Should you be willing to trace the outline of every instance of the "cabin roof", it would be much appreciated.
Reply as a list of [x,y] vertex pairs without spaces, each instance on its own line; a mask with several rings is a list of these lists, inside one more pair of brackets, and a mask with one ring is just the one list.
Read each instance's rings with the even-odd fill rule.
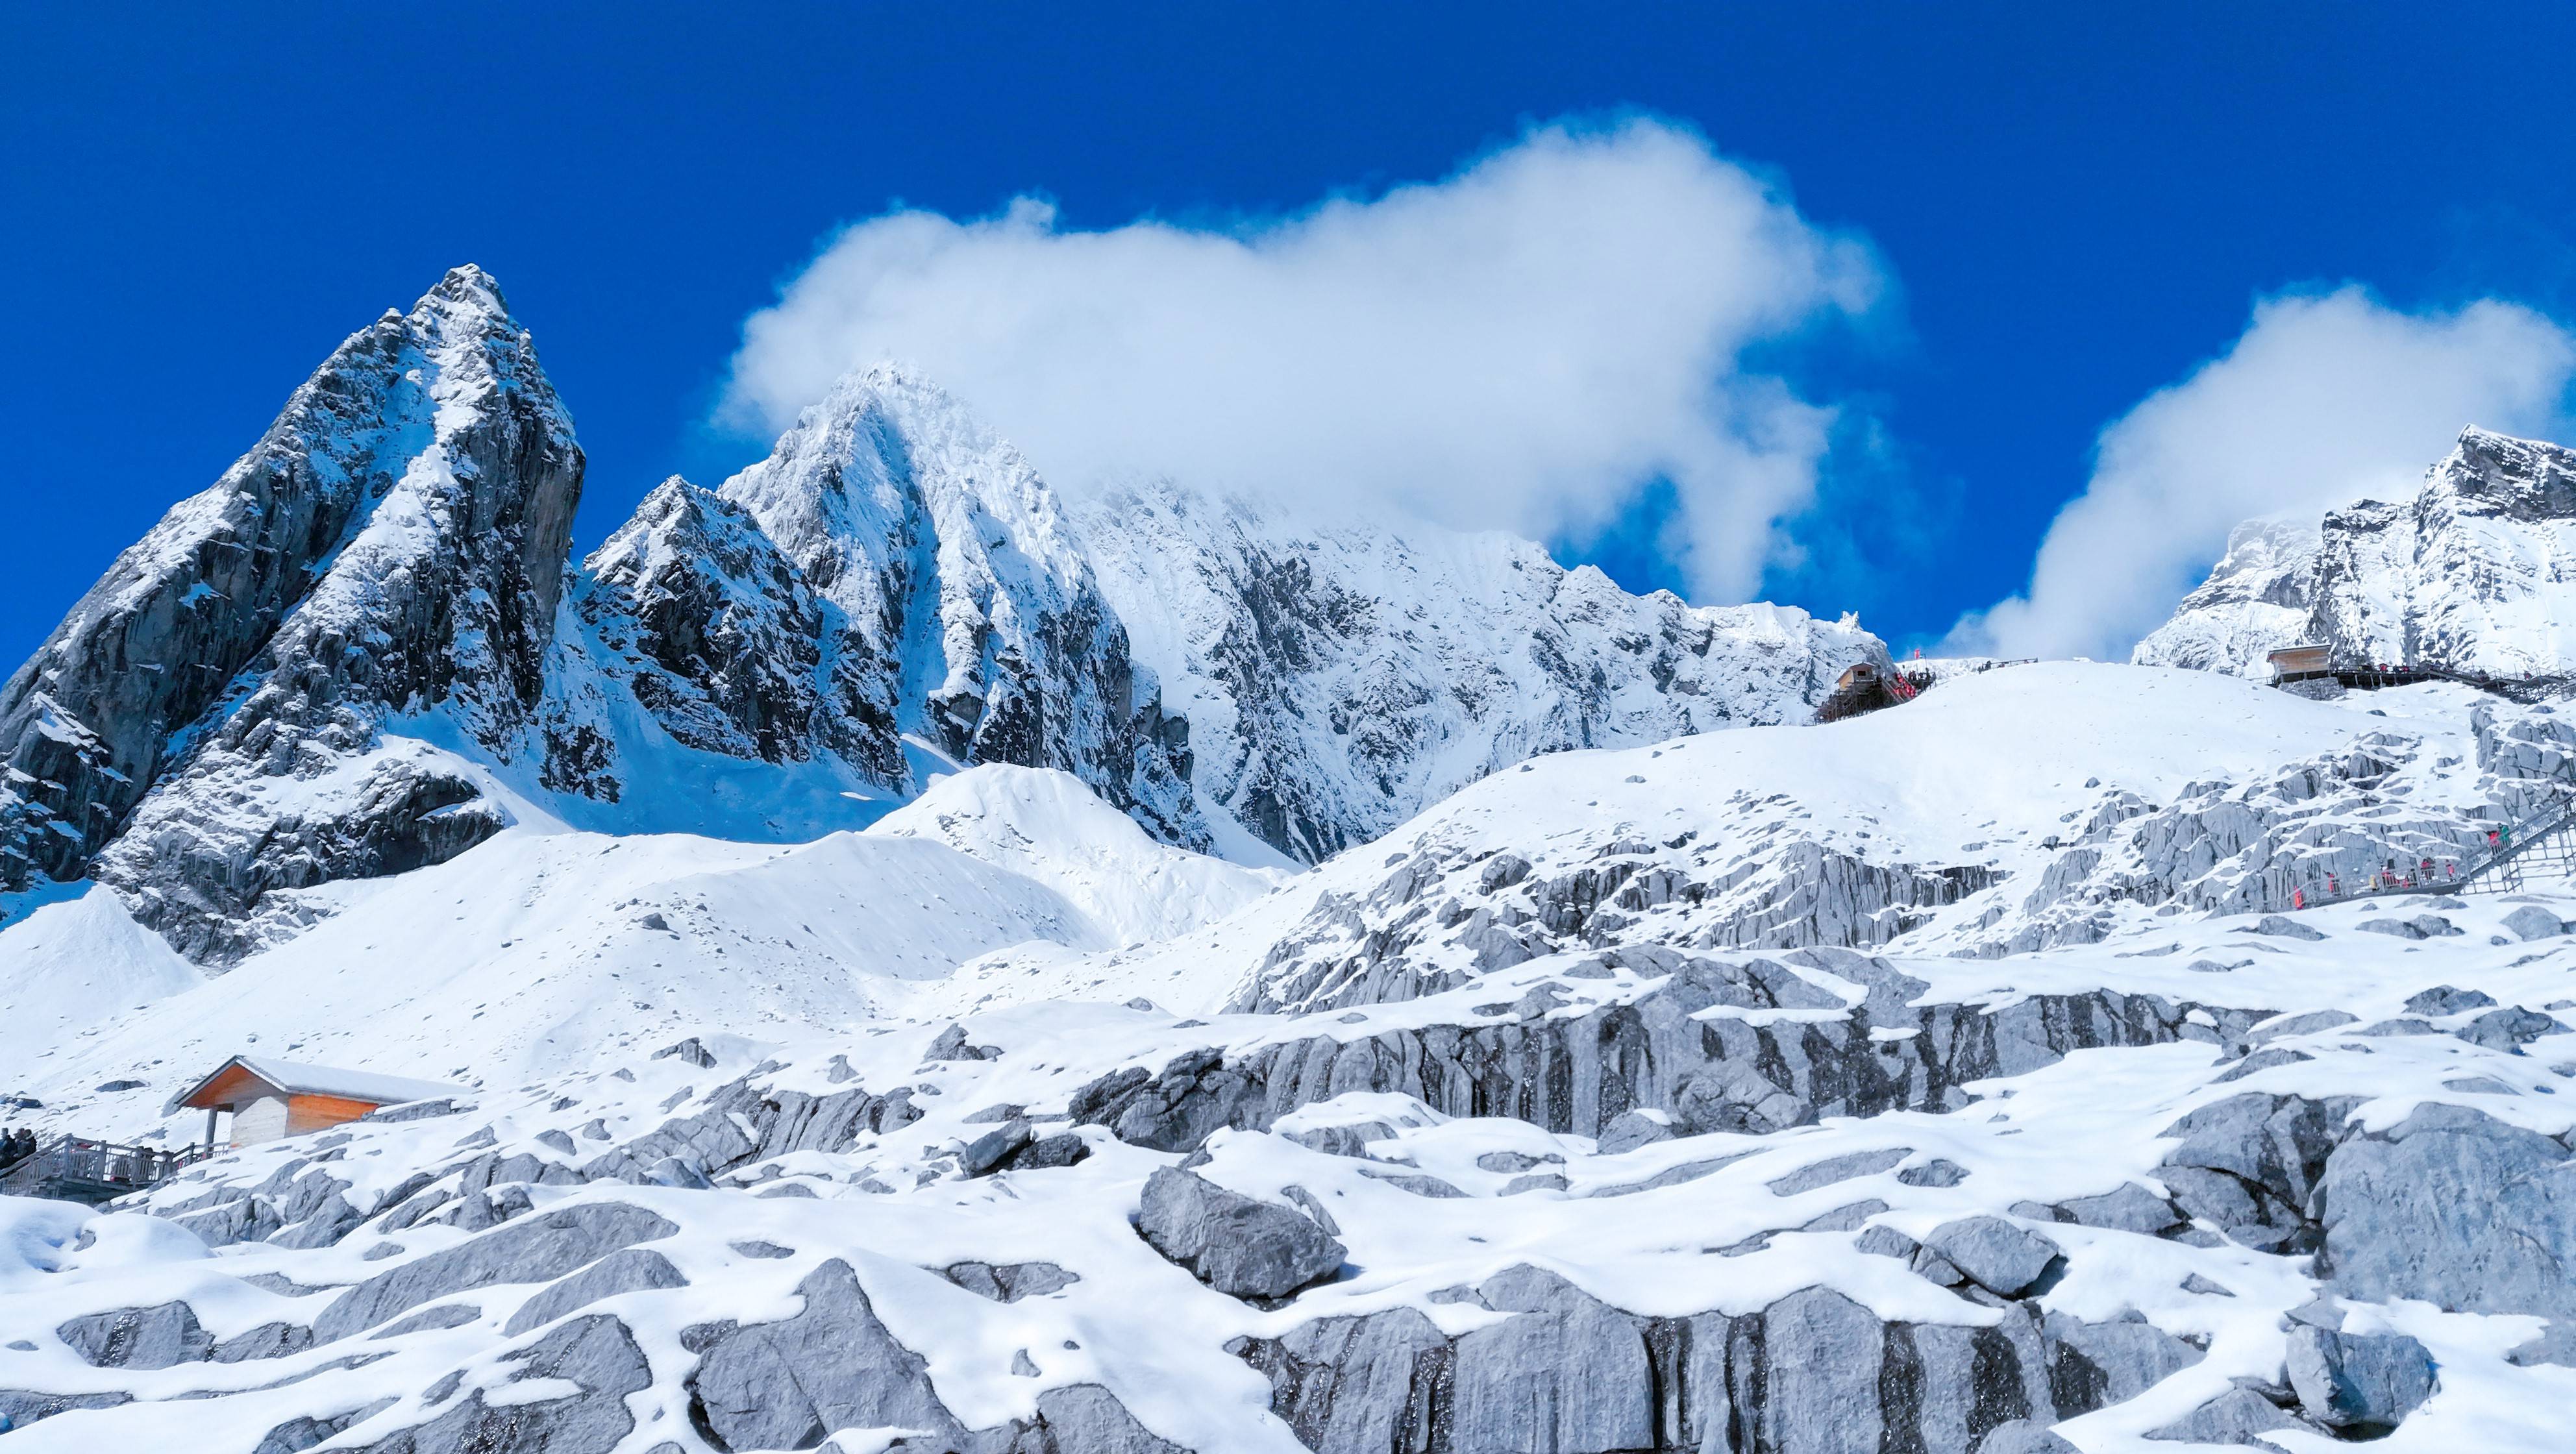
[[322,1095],[380,1105],[396,1104],[462,1093],[463,1087],[343,1068],[319,1066],[273,1059],[234,1056],[166,1104],[165,1115],[186,1108],[222,1108],[242,1097],[242,1088],[252,1080],[286,1095]]

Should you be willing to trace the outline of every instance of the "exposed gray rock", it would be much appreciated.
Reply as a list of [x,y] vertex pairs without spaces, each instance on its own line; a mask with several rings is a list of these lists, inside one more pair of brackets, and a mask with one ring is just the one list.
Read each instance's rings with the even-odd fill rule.
[[1143,1192],[1138,1228],[1156,1251],[1222,1293],[1247,1300],[1283,1298],[1334,1273],[1344,1261],[1346,1247],[1300,1213],[1223,1189],[1191,1172],[1166,1167],[1153,1172]]
[[2261,1044],[2280,1037],[2306,1034],[2339,1026],[2357,1023],[2357,1016],[2342,1010],[2319,1010],[2269,1019],[2248,1031],[2245,1038],[2250,1044]]
[[2353,1137],[2334,1151],[2318,1188],[2324,1236],[2318,1268],[2343,1295],[2361,1301],[2419,1298],[2451,1311],[2536,1314],[2566,1321],[2576,1313],[2576,1167],[2560,1143],[2463,1106],[2424,1105],[2388,1133]]
[[2303,1324],[2291,1330],[2287,1360],[2289,1379],[2307,1416],[2334,1429],[2357,1432],[2389,1429],[2432,1394],[2436,1385],[2434,1360],[2420,1342],[2402,1335],[2357,1335]]
[[0,1389],[0,1431],[22,1429],[45,1418],[70,1410],[112,1408],[131,1402],[131,1396],[122,1392],[69,1395],[32,1391]]
[[305,1325],[283,1322],[273,1322],[260,1325],[224,1341],[213,1348],[208,1356],[211,1362],[227,1363],[287,1356],[311,1346],[313,1339],[311,1329]]
[[2327,937],[2324,933],[2287,916],[2274,914],[2263,916],[2250,932],[2260,935],[2291,938],[2308,941],[2320,941]]
[[2054,1243],[1996,1216],[1976,1216],[1942,1224],[1925,1237],[1923,1244],[1981,1286],[2006,1298],[2020,1295],[2038,1283],[2061,1254]]
[[[1926,987],[1861,954],[1833,951],[1830,973],[1872,987],[1861,1005],[1831,1019],[1752,1026],[1736,1018],[1694,1019],[1697,1012],[1724,1004],[1763,1009],[1805,995],[1843,1004],[1776,964],[1729,965],[1656,948],[1617,951],[1664,977],[1637,1000],[1525,1023],[1432,1025],[1343,1041],[1324,1035],[1268,1046],[1236,1061],[1211,1048],[1178,1055],[1158,1073],[1136,1066],[1101,1076],[1068,1098],[1073,1120],[1106,1126],[1122,1141],[1163,1151],[1191,1151],[1218,1128],[1263,1129],[1292,1110],[1355,1090],[1409,1094],[1447,1115],[1509,1115],[1555,1133],[1594,1136],[1613,1154],[1659,1132],[1765,1131],[1829,1116],[1959,1107],[1967,1082],[2037,1069],[2078,1048],[2238,1038],[2266,1013],[2107,993],[2033,996],[2000,1008],[1910,1004]],[[1872,1028],[1915,1029],[1903,1040],[1872,1039]],[[2217,1024],[2215,1029],[2191,1021],[2195,1009]]]
[[1658,1141],[1670,1139],[1674,1133],[1668,1119],[1629,1110],[1603,1127],[1595,1147],[1600,1155],[1618,1155]]
[[152,1306],[95,1314],[68,1320],[57,1328],[55,1334],[92,1366],[155,1370],[210,1357],[215,1340],[201,1327],[187,1302],[174,1301]]
[[2490,1011],[2453,1032],[2456,1037],[2470,1043],[2511,1054],[2520,1052],[2520,1047],[2544,1036],[2564,1033],[2566,1027],[2550,1016],[2518,1006]]
[[419,1305],[458,1292],[492,1284],[550,1281],[620,1248],[670,1235],[678,1228],[643,1208],[615,1202],[593,1202],[568,1206],[492,1231],[451,1248],[419,1257],[347,1289],[314,1320],[315,1341],[325,1342],[373,1327]]
[[2260,1448],[2276,1447],[2259,1436],[2272,1432],[2312,1428],[2251,1389],[2236,1388],[2201,1406],[2181,1419],[2145,1435],[2152,1440],[2223,1444],[2249,1445]]
[[2558,936],[2567,932],[2567,925],[2553,913],[2537,905],[2525,905],[2517,908],[2503,919],[2504,926],[2518,938],[2525,941]]
[[2497,1003],[2493,997],[2480,991],[2459,989],[2447,984],[2417,993],[2405,1002],[2405,1009],[2411,1014],[2441,1018],[2478,1009],[2491,1008]]
[[325,1442],[365,1419],[391,1406],[393,1400],[389,1398],[346,1412],[326,1417],[298,1416],[273,1426],[253,1449],[251,1454],[300,1454]]
[[1495,1311],[1520,1314],[1459,1338],[1452,1354],[1453,1410],[1451,1433],[1457,1447],[1471,1449],[1539,1448],[1572,1451],[1647,1449],[1653,1442],[1649,1358],[1635,1322],[1592,1299],[1554,1275],[1523,1266],[1489,1278],[1478,1292]]
[[2116,1389],[2135,1391],[2199,1357],[2199,1351],[2141,1322],[2091,1326],[2009,1305],[1995,1328],[1883,1323],[1859,1305],[1825,1288],[1800,1291],[1749,1317],[1642,1318],[1604,1307],[1553,1275],[1522,1267],[1454,1296],[1513,1315],[1453,1341],[1413,1309],[1308,1322],[1280,1338],[1249,1340],[1240,1352],[1272,1381],[1272,1410],[1316,1454],[1429,1454],[1440,1449],[1757,1450],[1793,1454],[2052,1449],[2011,1427],[2017,1420],[2043,1427],[2101,1406]]
[[970,1261],[954,1264],[942,1270],[942,1275],[958,1286],[997,1302],[1011,1303],[1027,1297],[1051,1294],[1080,1281],[1079,1276],[1053,1263],[1037,1262],[999,1265]]
[[2050,1375],[2062,1398],[2081,1389],[2080,1403],[2104,1405],[2126,1402],[2176,1372],[2201,1361],[2202,1350],[2158,1328],[2137,1315],[2091,1324],[2058,1313],[2045,1319],[2045,1332],[2053,1347]]
[[368,1454],[609,1454],[635,1427],[625,1399],[652,1382],[648,1362],[623,1324],[611,1316],[595,1315],[570,1322],[526,1348],[502,1354],[503,1363],[512,1367],[511,1383],[542,1379],[570,1381],[579,1392],[558,1397],[491,1405],[479,1387],[447,1411],[414,1428],[367,1446]]
[[2194,1111],[2166,1132],[2183,1140],[2166,1158],[2159,1172],[2176,1202],[2193,1217],[2206,1219],[2236,1241],[2267,1251],[2304,1251],[2314,1246],[2318,1230],[2306,1212],[2329,1155],[2343,1135],[2352,1100],[2318,1101],[2248,1092]]
[[1774,1195],[1791,1196],[1820,1187],[1885,1171],[1913,1154],[1911,1148],[1886,1148],[1852,1153],[1816,1163],[1766,1183]]
[[684,1343],[702,1353],[687,1381],[692,1422],[718,1449],[812,1449],[835,1428],[895,1428],[927,1432],[934,1438],[958,1439],[965,1433],[932,1388],[923,1358],[906,1348],[886,1329],[847,1262],[826,1261],[798,1285],[801,1311],[782,1321],[742,1326],[720,1324],[684,1333]]
[[2110,1193],[2070,1200],[2057,1206],[2058,1219],[2084,1225],[2154,1235],[2182,1224],[2187,1219],[2170,1203],[2135,1182],[2129,1182]]
[[504,1326],[504,1335],[512,1337],[556,1320],[600,1300],[635,1291],[686,1287],[687,1281],[660,1252],[631,1247],[608,1255],[538,1293],[515,1311]]
[[2075,1446],[2043,1425],[2029,1420],[2015,1420],[1992,1429],[1976,1446],[1973,1454],[2081,1454]]

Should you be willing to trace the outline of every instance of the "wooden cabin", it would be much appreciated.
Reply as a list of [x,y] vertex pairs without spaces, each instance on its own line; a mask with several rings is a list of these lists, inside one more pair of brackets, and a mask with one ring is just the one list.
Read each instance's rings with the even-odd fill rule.
[[207,1111],[207,1145],[215,1145],[218,1114],[231,1115],[231,1146],[245,1146],[307,1133],[353,1120],[384,1106],[461,1094],[462,1087],[366,1072],[236,1055],[166,1105],[165,1115],[191,1108]]
[[2271,651],[2267,656],[2275,683],[2307,679],[2326,674],[2331,670],[2330,646],[2320,643],[2307,643]]

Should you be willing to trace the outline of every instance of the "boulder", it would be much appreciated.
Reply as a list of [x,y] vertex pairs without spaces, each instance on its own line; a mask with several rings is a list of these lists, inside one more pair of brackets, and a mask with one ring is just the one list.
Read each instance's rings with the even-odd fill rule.
[[2523,941],[2556,936],[2567,932],[2567,925],[2553,913],[2538,905],[2525,905],[2516,909],[2503,920],[2504,927]]
[[2287,1359],[2289,1380],[2309,1418],[2349,1434],[2390,1429],[2435,1391],[2435,1363],[2420,1341],[2401,1335],[2358,1335],[2302,1324],[2291,1331]]
[[123,1309],[74,1318],[59,1325],[55,1334],[92,1366],[153,1370],[208,1358],[215,1342],[201,1326],[186,1301],[172,1301],[148,1307]]
[[1999,1217],[1982,1215],[1942,1224],[1924,1238],[1924,1245],[1977,1284],[2003,1297],[2018,1296],[2038,1284],[2061,1254],[2055,1243]]
[[2560,1143],[2465,1107],[2426,1104],[2384,1135],[2358,1137],[2334,1151],[2319,1188],[2324,1238],[2318,1269],[2343,1295],[2356,1300],[2422,1299],[2451,1312],[2536,1314],[2564,1320],[2576,1313],[2576,1166]]
[[848,1263],[836,1259],[821,1265],[797,1286],[801,1309],[786,1320],[745,1326],[717,1325],[684,1331],[683,1344],[703,1352],[686,1382],[692,1420],[719,1449],[791,1450],[816,1447],[830,1431],[843,1428],[902,1428],[954,1440],[965,1432],[934,1391],[923,1359],[898,1342],[878,1317]]
[[2146,1434],[2149,1440],[2196,1443],[2245,1445],[2267,1450],[2279,1447],[2260,1436],[2284,1430],[2312,1430],[2312,1426],[2280,1408],[2253,1389],[2239,1387],[2209,1401],[2181,1419]]
[[1347,1249],[1301,1213],[1221,1188],[1192,1172],[1165,1167],[1152,1174],[1143,1193],[1138,1226],[1146,1240],[1155,1250],[1216,1290],[1238,1298],[1281,1298],[1332,1275],[1342,1265]]

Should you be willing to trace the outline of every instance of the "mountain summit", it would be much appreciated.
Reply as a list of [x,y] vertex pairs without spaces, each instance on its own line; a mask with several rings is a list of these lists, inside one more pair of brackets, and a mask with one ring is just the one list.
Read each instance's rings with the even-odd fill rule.
[[490,275],[466,266],[336,349],[247,456],[123,555],[0,696],[11,784],[0,792],[0,887],[25,896],[89,875],[109,884],[189,957],[220,966],[335,909],[319,886],[443,862],[518,820],[783,842],[864,826],[943,775],[986,761],[1067,771],[1162,842],[1261,863],[1313,862],[1372,837],[1474,779],[1539,753],[1803,718],[1848,663],[1886,658],[1874,636],[1782,607],[1692,608],[1665,593],[1639,598],[1522,540],[1355,519],[1312,523],[1169,483],[1069,505],[1015,447],[917,371],[887,363],[853,371],[781,437],[770,456],[712,490],[668,479],[578,568],[567,560],[583,465],[570,420]]

